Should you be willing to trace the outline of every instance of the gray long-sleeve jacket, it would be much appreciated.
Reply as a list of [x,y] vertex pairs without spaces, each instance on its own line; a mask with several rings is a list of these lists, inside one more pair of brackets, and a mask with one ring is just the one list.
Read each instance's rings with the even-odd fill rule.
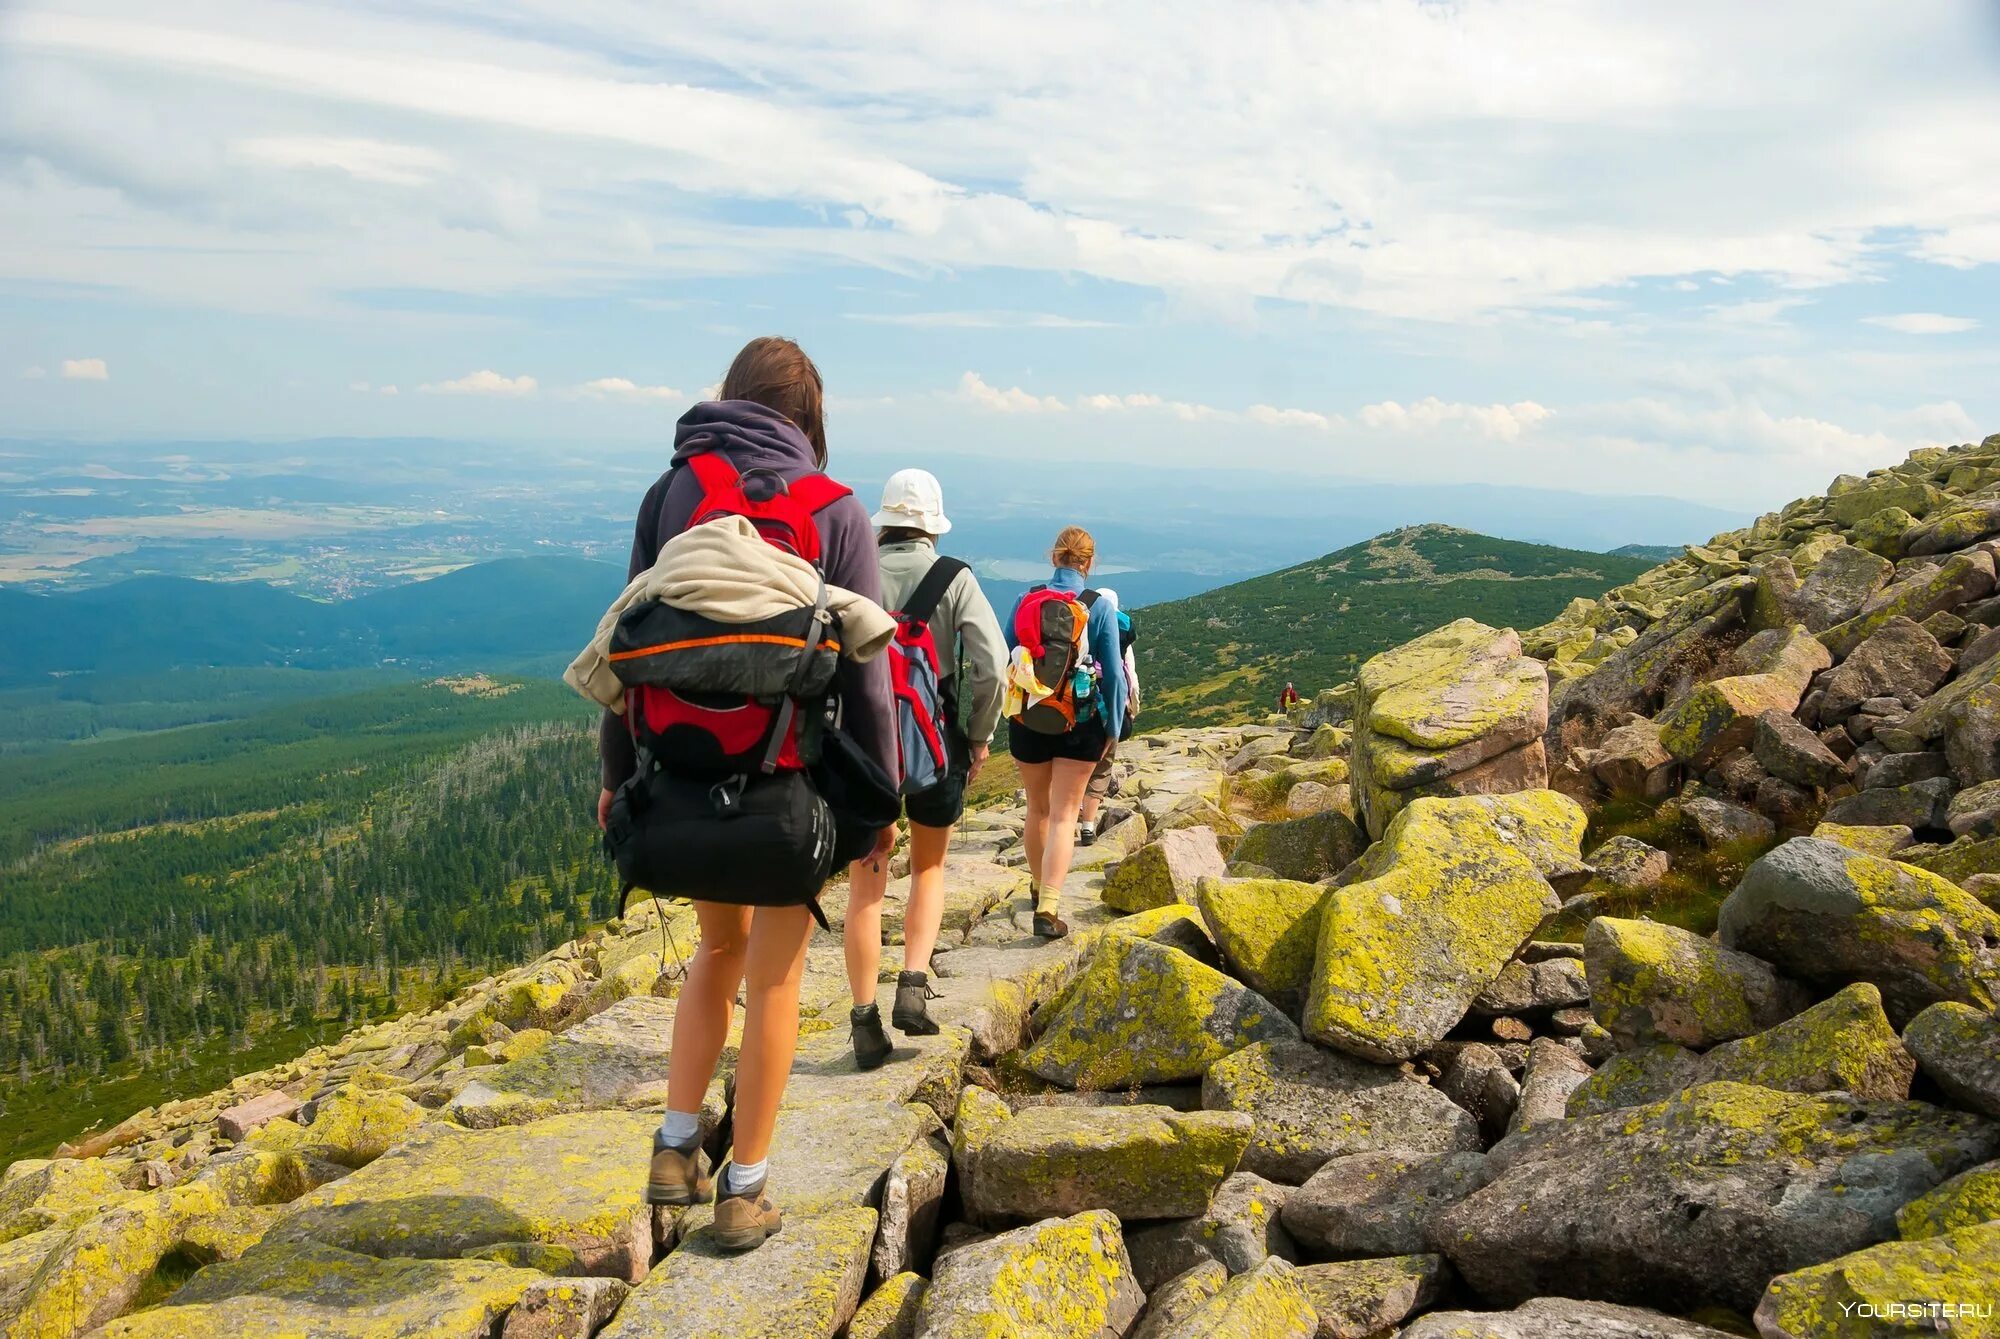
[[[974,574],[967,568],[954,579],[942,597],[932,623],[941,681],[948,684],[964,669],[964,686],[959,704],[960,721],[969,742],[989,744],[999,722],[1008,650],[996,616]],[[924,539],[882,544],[879,551],[884,607],[894,612],[908,600],[938,557],[934,542]]]

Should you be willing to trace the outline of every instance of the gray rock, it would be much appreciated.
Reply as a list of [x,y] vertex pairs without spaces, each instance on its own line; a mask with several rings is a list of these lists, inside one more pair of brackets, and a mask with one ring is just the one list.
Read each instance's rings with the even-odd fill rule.
[[1440,1301],[1452,1285],[1449,1267],[1442,1257],[1433,1253],[1303,1266],[1294,1275],[1311,1301],[1318,1320],[1317,1339],[1371,1339],[1386,1332],[1413,1313]]
[[551,1278],[530,1284],[506,1318],[499,1339],[591,1339],[621,1307],[629,1291],[628,1284],[609,1278]]
[[1717,760],[1703,779],[1711,786],[1746,801],[1754,795],[1759,785],[1770,778],[1747,746],[1729,751]]
[[1145,1312],[1129,1339],[1158,1339],[1171,1333],[1217,1294],[1229,1282],[1230,1273],[1220,1262],[1207,1257],[1201,1263],[1150,1291]]
[[1698,1083],[1702,1073],[1701,1055],[1673,1043],[1662,1043],[1619,1052],[1607,1058],[1571,1095],[1566,1108],[1569,1118],[1597,1115],[1622,1108],[1647,1105],[1661,1101]]
[[1924,1072],[1954,1103],[1989,1116],[2000,1117],[2000,1016],[1956,1003],[1939,1003],[1924,1010],[1911,1021],[1903,1036],[1904,1045],[1915,1057]]
[[1370,1063],[1301,1042],[1256,1044],[1215,1063],[1203,1081],[1203,1102],[1209,1109],[1248,1112],[1255,1121],[1254,1132],[1242,1163],[1244,1169],[1279,1182],[1296,1185],[1310,1177],[1328,1160],[1356,1153],[1389,1148],[1442,1153],[1481,1147],[1476,1122],[1440,1091],[1405,1077],[1397,1068]]
[[1776,833],[1769,819],[1747,808],[1710,796],[1698,796],[1683,803],[1681,807],[1684,816],[1693,826],[1703,845],[1711,849],[1746,846],[1768,842]]
[[1593,1075],[1592,1067],[1570,1048],[1551,1038],[1538,1038],[1531,1042],[1527,1069],[1520,1087],[1520,1097],[1507,1132],[1513,1135],[1550,1122],[1566,1119],[1568,1102],[1574,1091]]
[[[1952,779],[1940,777],[1895,787],[1869,788],[1835,801],[1825,810],[1824,821],[1845,826],[1905,826],[1918,830],[1944,827],[1951,799],[1958,788]],[[1906,757],[1924,755],[1889,755]]]
[[1557,1297],[1545,1297],[1530,1300],[1511,1312],[1479,1313],[1458,1311],[1430,1313],[1402,1331],[1399,1339],[1728,1339],[1727,1333],[1651,1310]]
[[1256,1336],[1260,1339],[1315,1339],[1318,1320],[1310,1299],[1297,1279],[1294,1267],[1283,1260],[1269,1259],[1250,1272],[1236,1276],[1203,1305],[1177,1325],[1163,1331],[1161,1339],[1219,1339],[1223,1336]]
[[961,1190],[969,1217],[986,1225],[1078,1213],[1091,1208],[1109,1209],[1123,1222],[1187,1217],[1205,1212],[1218,1186],[1237,1168],[1252,1134],[1253,1120],[1242,1113],[1214,1111],[1182,1113],[1158,1107],[1034,1108],[1020,1111],[968,1150],[960,1162]]
[[950,1169],[949,1145],[935,1134],[912,1144],[891,1166],[883,1182],[876,1239],[870,1257],[870,1280],[876,1286],[903,1271],[920,1272],[929,1265],[928,1256],[936,1237],[938,1221]]
[[1179,903],[1192,905],[1196,883],[1203,877],[1222,877],[1226,867],[1213,829],[1197,826],[1166,832],[1119,861],[1104,881],[1100,896],[1104,903],[1119,911],[1134,913]]
[[2000,916],[1939,875],[1818,839],[1800,836],[1755,861],[1719,911],[1718,932],[1723,945],[1761,957],[1792,977],[1834,985],[1867,980],[1880,988],[1889,1017],[1900,1025],[1932,1003],[1952,999],[1990,1010],[2000,998]]
[[1896,617],[1888,620],[1818,681],[1825,696],[1820,707],[1821,721],[1837,721],[1855,712],[1867,700],[1884,695],[1913,694],[1918,697],[1928,696],[1952,670],[1953,658],[1930,634],[1909,618]]
[[1126,1233],[1126,1244],[1136,1278],[1148,1293],[1207,1260],[1219,1261],[1232,1276],[1252,1270],[1272,1256],[1295,1263],[1299,1259],[1296,1246],[1280,1221],[1280,1212],[1291,1190],[1249,1172],[1239,1172],[1224,1181],[1205,1212],[1195,1217],[1132,1227]]
[[1856,546],[1846,544],[1824,555],[1806,576],[1789,604],[1795,618],[1816,634],[1854,616],[1872,596],[1888,583],[1893,571],[1893,563]]
[[1517,961],[1509,962],[1494,983],[1473,1000],[1472,1011],[1486,1016],[1521,1014],[1571,1007],[1588,1002],[1589,993],[1584,966],[1579,960],[1565,957],[1536,963]]
[[1812,817],[1815,807],[1814,794],[1809,790],[1777,777],[1765,777],[1752,797],[1752,806],[1779,826],[1796,827],[1802,826]]
[[1642,718],[1609,731],[1583,759],[1593,776],[1612,798],[1660,800],[1671,793],[1674,770],[1678,764],[1661,742],[1659,724],[1649,719]]
[[1274,871],[1278,877],[1310,883],[1339,871],[1356,858],[1367,844],[1352,818],[1341,812],[1329,810],[1303,817],[1253,825],[1246,829],[1230,858],[1232,862],[1261,865]]
[[635,1288],[600,1335],[602,1339],[646,1339],[666,1333],[693,1339],[723,1339],[744,1333],[746,1318],[755,1317],[756,1333],[827,1339],[841,1333],[859,1304],[877,1223],[874,1209],[855,1206],[803,1212],[786,1202],[783,1230],[753,1252],[724,1251],[714,1240],[712,1225],[694,1231]]
[[1989,686],[1968,694],[1947,717],[1944,735],[1944,746],[1953,774],[1962,784],[1973,785],[2000,776],[2000,689]]
[[1863,777],[1863,789],[1895,788],[1933,779],[1948,777],[1951,771],[1947,757],[1940,750],[1908,753],[1887,753],[1868,764]]
[[1975,836],[1980,837],[1991,836],[2000,831],[2000,781],[1987,781],[1970,787],[1954,796],[1948,808],[1946,822],[1955,837]]
[[933,1339],[987,1339],[994,1335],[1074,1335],[1081,1339],[1118,1339],[1130,1330],[1146,1300],[1132,1272],[1116,1216],[1098,1209],[1068,1218],[1052,1218],[961,1247],[940,1259],[919,1309],[918,1333]]
[[1504,1132],[1513,1116],[1520,1094],[1519,1085],[1502,1057],[1487,1045],[1472,1043],[1459,1048],[1441,1079],[1439,1090],[1476,1119],[1482,1132],[1489,1138],[1497,1138]]
[[1809,1004],[1809,996],[1794,983],[1779,977],[1771,965],[1747,953],[1726,949],[1678,927],[1653,921],[1599,917],[1587,928],[1584,947],[1591,1007],[1596,1020],[1626,1047],[1665,1041],[1699,1048],[1755,1033],[1789,1018]]
[[1936,1184],[2000,1151],[2000,1123],[1913,1103],[1865,1103],[1843,1095],[1803,1095],[1717,1082],[1643,1108],[1551,1124],[1508,1139],[1489,1157],[1497,1174],[1487,1186],[1430,1220],[1430,1239],[1480,1295],[1511,1302],[1560,1291],[1620,1302],[1690,1310],[1705,1304],[1750,1310],[1771,1277],[1893,1236],[1896,1210]]
[[1586,856],[1586,862],[1594,868],[1596,879],[1621,890],[1643,892],[1657,887],[1671,869],[1671,857],[1669,853],[1632,837],[1620,835],[1606,840]]
[[1773,710],[1759,716],[1753,747],[1757,762],[1771,775],[1810,789],[1827,789],[1846,781],[1846,765],[1814,733],[1789,713]]
[[1280,1218],[1293,1237],[1312,1257],[1392,1256],[1426,1251],[1426,1225],[1430,1217],[1478,1190],[1491,1178],[1485,1154],[1474,1152],[1421,1155],[1381,1150],[1334,1159],[1288,1197]]

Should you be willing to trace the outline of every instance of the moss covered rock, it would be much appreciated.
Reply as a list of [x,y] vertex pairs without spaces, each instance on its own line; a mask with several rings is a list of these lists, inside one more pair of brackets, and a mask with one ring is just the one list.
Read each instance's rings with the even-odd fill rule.
[[[754,1323],[756,1332],[810,1339],[833,1339],[855,1314],[863,1289],[877,1219],[874,1209],[858,1206],[801,1213],[782,1203],[787,1211],[782,1231],[752,1252],[727,1252],[714,1241],[712,1226],[695,1230],[634,1289],[599,1339],[649,1339],[666,1333],[681,1339],[734,1339]],[[774,1179],[774,1196],[782,1198],[783,1190]]]
[[918,1274],[905,1271],[887,1278],[860,1304],[848,1326],[845,1339],[914,1339],[922,1299],[929,1286],[929,1280]]
[[1678,927],[1651,921],[1599,917],[1589,924],[1584,939],[1584,959],[1592,1014],[1625,1048],[1668,1042],[1699,1048],[1746,1036],[1777,1024],[1805,1007],[1809,997],[1794,983],[1779,978],[1770,965],[1750,955],[1726,949]]
[[54,1227],[69,1226],[103,1209],[136,1196],[123,1185],[116,1165],[99,1159],[60,1159],[44,1161],[0,1183],[0,1243]]
[[1123,1221],[1190,1217],[1204,1212],[1222,1181],[1235,1170],[1251,1137],[1252,1121],[1240,1113],[1203,1111],[1183,1113],[1159,1106],[1087,1107],[1040,1106],[1028,1108],[1000,1123],[969,1149],[961,1170],[966,1209],[978,1221],[991,1224],[1077,1213],[1089,1208],[1110,1209]]
[[1303,1021],[1308,1036],[1339,1049],[1376,1061],[1399,1062],[1426,1051],[1454,1027],[1558,901],[1541,873],[1559,857],[1577,862],[1586,818],[1576,802],[1549,790],[1514,795],[1417,800],[1400,812],[1368,859],[1370,877],[1329,894],[1322,907],[1313,974]]
[[471,1131],[435,1125],[353,1175],[326,1185],[299,1200],[269,1235],[272,1241],[309,1240],[370,1255],[452,1258],[479,1247],[508,1242],[542,1243],[572,1249],[587,1272],[636,1281],[645,1277],[652,1250],[651,1215],[643,1201],[644,1158],[657,1117],[646,1114],[597,1112],[562,1115],[519,1127]]
[[1862,853],[1887,858],[1902,848],[1910,845],[1913,839],[1912,829],[1902,825],[1874,826],[1860,826],[1822,822],[1815,826],[1810,835],[1817,839],[1832,842]]
[[1229,1282],[1230,1272],[1218,1260],[1208,1258],[1150,1292],[1146,1309],[1138,1327],[1131,1332],[1129,1339],[1156,1339],[1171,1332],[1197,1311]]
[[1866,1099],[1886,1101],[1906,1099],[1917,1067],[1883,1012],[1879,991],[1866,982],[1850,985],[1828,999],[1762,1033],[1717,1047],[1702,1058],[1702,1081],[1726,1080],[1797,1092],[1845,1091]]
[[61,1234],[36,1264],[32,1274],[12,1288],[0,1282],[0,1333],[11,1339],[66,1339],[120,1316],[135,1300],[189,1224],[225,1207],[207,1187],[181,1186],[131,1199],[87,1218]]
[[1105,879],[1100,895],[1104,903],[1117,911],[1131,913],[1193,902],[1197,882],[1206,877],[1220,877],[1224,872],[1224,861],[1213,829],[1198,826],[1166,832],[1123,859]]
[[408,1137],[425,1121],[425,1109],[399,1093],[348,1086],[319,1102],[311,1124],[304,1127],[281,1121],[263,1127],[250,1137],[254,1146],[281,1152],[297,1152],[352,1168],[365,1166]]
[[1140,1285],[1149,1292],[1206,1261],[1219,1261],[1232,1276],[1252,1269],[1271,1257],[1297,1262],[1297,1249],[1278,1219],[1289,1189],[1249,1172],[1236,1172],[1223,1182],[1206,1208],[1197,1215],[1166,1222],[1127,1225],[1126,1246]]
[[1749,747],[1754,741],[1758,718],[1767,711],[1795,712],[1813,675],[1833,663],[1827,651],[1802,625],[1761,631],[1735,651],[1723,667],[1734,672],[1698,685],[1658,716],[1661,744],[1676,758],[1701,770],[1735,749]]
[[1047,1009],[1047,1027],[1021,1060],[1025,1068],[1043,1079],[1070,1088],[1109,1089],[1196,1079],[1220,1057],[1257,1041],[1294,1039],[1298,1030],[1275,1004],[1178,950],[1130,936],[1110,935],[1102,940],[1089,961]]
[[1304,1042],[1280,1042],[1249,1046],[1213,1064],[1202,1082],[1203,1105],[1209,1109],[1245,1112],[1255,1120],[1254,1133],[1242,1163],[1247,1170],[1289,1185],[1303,1182],[1331,1159],[1370,1150],[1397,1149],[1413,1152],[1445,1152],[1479,1148],[1479,1132],[1474,1119],[1436,1088],[1409,1079],[1397,1069],[1322,1050]]
[[1551,1124],[1508,1139],[1490,1156],[1498,1171],[1491,1183],[1432,1219],[1430,1238],[1483,1297],[1516,1301],[1558,1291],[1684,1311],[1708,1304],[1749,1310],[1771,1278],[1891,1236],[1897,1209],[1951,1176],[2000,1153],[2000,1124],[1914,1102],[1869,1103],[1841,1094],[1803,1095],[1732,1083],[1709,1083],[1649,1106]]
[[1297,818],[1253,824],[1244,831],[1230,858],[1233,863],[1259,865],[1274,871],[1279,877],[1308,883],[1338,872],[1359,855],[1367,844],[1352,818],[1336,810],[1327,810]]
[[1307,993],[1318,940],[1318,910],[1329,890],[1316,884],[1283,879],[1204,879],[1197,885],[1194,899],[1208,931],[1230,972],[1291,1013],[1302,1007]]
[[1991,1010],[2000,999],[2000,916],[1948,880],[1918,868],[1803,836],[1792,840],[1754,862],[1719,911],[1718,931],[1725,946],[1765,959],[1790,977],[1836,985],[1862,979],[1880,988],[1889,1017],[1901,1025],[1929,1004],[1950,999]]
[[1906,1029],[1903,1041],[1924,1072],[1955,1103],[1990,1116],[2000,1117],[2000,1016],[1954,1002],[1936,1004],[1920,1013]]
[[1905,1240],[1933,1237],[1963,1228],[2000,1220],[2000,1161],[1963,1172],[1905,1206],[1897,1215],[1898,1231]]
[[1235,1277],[1185,1320],[1162,1332],[1162,1339],[1313,1339],[1318,1332],[1318,1315],[1293,1266],[1282,1260],[1270,1259],[1252,1270]]
[[1760,1334],[1770,1339],[1878,1339],[1885,1335],[1946,1333],[1969,1336],[1994,1334],[1992,1292],[1994,1280],[2000,1277],[2000,1223],[1990,1223],[1916,1241],[1888,1242],[1774,1278],[1754,1314]]
[[1131,1327],[1146,1299],[1132,1273],[1116,1216],[1100,1210],[1040,1222],[953,1250],[939,1261],[919,1308],[919,1332],[934,1339],[992,1339],[1001,1334],[1026,1339],[1120,1339]]
[[1313,1259],[1406,1255],[1426,1251],[1428,1219],[1485,1185],[1492,1173],[1485,1155],[1476,1151],[1426,1155],[1384,1150],[1334,1159],[1288,1197],[1280,1218]]
[[120,1339],[185,1339],[189,1336],[311,1335],[318,1339],[435,1339],[487,1336],[525,1291],[545,1277],[535,1272],[482,1261],[379,1259],[312,1243],[298,1242],[255,1246],[237,1260],[211,1265],[196,1274],[161,1306],[113,1322],[98,1333]]
[[1649,1309],[1559,1297],[1536,1298],[1509,1312],[1444,1311],[1427,1314],[1400,1332],[1400,1339],[1728,1339],[1731,1333]]
[[1703,1071],[1700,1055],[1674,1043],[1662,1043],[1620,1052],[1609,1059],[1571,1093],[1567,1101],[1567,1113],[1570,1118],[1594,1115],[1625,1107],[1642,1106],[1661,1101],[1699,1082]]
[[443,1087],[453,1095],[443,1110],[455,1122],[477,1128],[523,1123],[564,1112],[611,1106],[646,1097],[664,1100],[675,1001],[634,992],[560,1035],[524,1049],[510,1050],[512,1040],[501,1045],[497,1066],[444,1081]]
[[1311,1265],[1299,1268],[1294,1276],[1304,1289],[1317,1314],[1319,1339],[1371,1339],[1390,1330],[1414,1312],[1428,1308],[1443,1297],[1452,1285],[1449,1267],[1441,1256],[1429,1253]]

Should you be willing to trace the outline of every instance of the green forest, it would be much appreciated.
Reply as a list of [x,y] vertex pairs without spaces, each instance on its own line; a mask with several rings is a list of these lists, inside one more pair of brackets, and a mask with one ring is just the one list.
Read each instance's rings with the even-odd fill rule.
[[[268,711],[234,722],[75,745],[53,754],[0,760],[0,1074],[0,1161],[42,1149],[57,1130],[77,1129],[93,1116],[208,1087],[243,1068],[251,1053],[429,1002],[492,970],[528,959],[616,911],[617,884],[598,851],[594,720],[565,687],[542,682],[465,680],[399,685]],[[44,1115],[59,1092],[59,1121]]]
[[1241,719],[1246,713],[1271,709],[1288,680],[1305,696],[1351,678],[1365,658],[1455,618],[1469,616],[1496,626],[1530,627],[1548,621],[1576,596],[1596,596],[1653,566],[1646,558],[1594,553],[1499,539],[1437,524],[1399,530],[1275,573],[1134,612],[1144,708],[1141,729]]

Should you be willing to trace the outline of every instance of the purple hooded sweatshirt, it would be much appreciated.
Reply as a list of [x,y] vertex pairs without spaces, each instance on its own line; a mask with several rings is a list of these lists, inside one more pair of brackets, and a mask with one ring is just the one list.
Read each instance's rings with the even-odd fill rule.
[[[786,417],[756,402],[706,401],[691,408],[678,422],[672,465],[649,490],[640,506],[628,570],[628,581],[654,566],[662,543],[684,531],[702,491],[691,470],[679,468],[690,455],[711,449],[723,455],[741,472],[766,468],[789,480],[817,471],[812,446],[802,431]],[[892,686],[886,655],[863,664],[842,658],[835,674],[847,730],[891,779],[899,774]],[[850,494],[815,513],[821,544],[821,567],[828,582],[880,603],[882,590],[874,535],[864,505]],[[615,790],[636,768],[634,748],[623,716],[606,711],[599,729],[603,787]]]

